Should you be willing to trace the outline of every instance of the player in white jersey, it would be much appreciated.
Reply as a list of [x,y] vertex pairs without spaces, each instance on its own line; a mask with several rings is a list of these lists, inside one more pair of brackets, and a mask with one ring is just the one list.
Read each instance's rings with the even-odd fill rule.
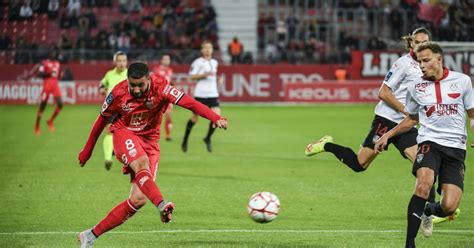
[[[216,113],[220,115],[219,95],[217,85],[217,73],[218,61],[212,58],[213,46],[210,41],[204,41],[201,45],[201,52],[202,56],[193,61],[189,73],[191,80],[196,81],[196,84],[194,94],[194,98],[210,108]],[[186,129],[181,148],[183,152],[187,152],[188,146],[188,139],[191,132],[192,128],[197,121],[199,116],[193,112],[193,116],[187,121]],[[212,122],[210,122],[208,132],[206,136],[203,140],[208,151],[212,153],[211,138],[212,134],[214,133],[215,127]]]
[[[418,123],[420,124],[419,135],[417,139],[419,148],[413,167],[413,173],[416,177],[415,193],[412,197],[408,206],[408,223],[406,241],[406,247],[415,247],[415,238],[420,225],[424,236],[429,237],[432,232],[432,215],[443,217],[451,215],[458,209],[463,192],[467,135],[466,128],[466,111],[471,121],[471,130],[474,130],[473,122],[474,114],[474,98],[471,80],[467,75],[449,70],[443,67],[443,51],[437,43],[428,43],[419,46],[416,50],[423,76],[420,80],[410,83],[407,94],[406,105],[406,111],[409,115],[401,122],[377,141],[375,147],[376,152],[381,152],[391,138],[406,132]],[[436,203],[427,202],[429,191],[438,179],[438,191],[442,196],[441,201]]]
[[[375,108],[375,114],[370,131],[357,154],[350,148],[333,143],[333,138],[330,136],[325,136],[318,141],[312,143],[307,146],[305,152],[308,157],[325,151],[333,153],[340,161],[356,172],[360,172],[365,171],[377,155],[374,151],[374,143],[389,130],[396,126],[405,116],[404,106],[407,84],[421,78],[421,72],[418,66],[414,52],[415,47],[430,40],[430,35],[427,29],[422,28],[418,28],[409,35],[404,37],[405,45],[410,52],[397,60],[386,75],[379,92],[380,101]],[[417,147],[416,139],[417,133],[417,129],[413,127],[409,132],[389,140],[389,144],[393,143],[400,152],[402,156],[409,159],[413,162],[415,158]]]

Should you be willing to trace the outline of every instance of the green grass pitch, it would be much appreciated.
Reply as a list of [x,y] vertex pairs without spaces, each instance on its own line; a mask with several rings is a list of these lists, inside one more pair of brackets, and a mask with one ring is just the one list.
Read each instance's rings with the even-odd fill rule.
[[[310,142],[326,134],[332,134],[336,142],[357,149],[368,131],[373,115],[373,105],[308,106],[224,106],[223,113],[231,122],[227,131],[217,130],[213,139],[214,153],[207,153],[202,139],[207,131],[208,122],[201,118],[191,134],[188,154],[183,154],[179,148],[185,124],[191,113],[178,107],[173,108],[173,142],[161,141],[161,161],[159,167],[157,182],[166,199],[171,200],[177,205],[172,224],[162,225],[155,208],[148,204],[128,222],[97,240],[94,247],[161,247],[165,246],[236,247],[400,247],[404,245],[407,205],[414,189],[415,180],[411,173],[411,164],[402,158],[394,147],[377,158],[365,173],[356,174],[343,165],[331,154],[322,154],[309,158],[304,156],[304,147]],[[33,129],[37,106],[0,106],[0,247],[77,247],[76,233],[93,226],[107,214],[110,209],[127,197],[130,189],[129,177],[121,174],[121,165],[115,161],[111,171],[104,171],[101,138],[98,143],[91,159],[83,169],[78,164],[77,155],[87,138],[100,106],[66,106],[56,121],[56,133],[49,133],[45,123],[53,108],[49,105],[42,122],[42,135],[36,138]],[[458,220],[436,226],[433,236],[427,239],[418,234],[418,247],[474,247],[474,193],[473,150],[468,148],[465,190],[461,206],[461,214]],[[270,191],[276,194],[281,202],[280,214],[276,220],[267,224],[254,223],[247,215],[246,206],[249,196],[258,191]]]

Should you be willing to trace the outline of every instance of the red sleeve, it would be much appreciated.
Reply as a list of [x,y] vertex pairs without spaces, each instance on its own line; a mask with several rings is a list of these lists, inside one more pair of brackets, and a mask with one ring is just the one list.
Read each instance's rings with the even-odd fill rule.
[[108,123],[109,118],[99,115],[95,122],[93,126],[86,144],[85,143],[84,150],[87,150],[92,151],[100,135],[104,128]]
[[190,110],[199,115],[213,122],[214,123],[220,119],[221,117],[215,113],[210,109],[206,106],[192,98],[187,95],[184,95],[178,100],[177,105],[178,105],[185,108]]

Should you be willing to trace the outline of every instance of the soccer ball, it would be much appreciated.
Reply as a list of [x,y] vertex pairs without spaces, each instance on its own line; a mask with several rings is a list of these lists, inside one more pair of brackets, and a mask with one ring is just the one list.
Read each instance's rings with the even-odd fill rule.
[[261,223],[268,223],[276,218],[280,208],[280,204],[279,200],[273,193],[269,192],[257,192],[251,196],[248,204],[247,209],[249,216],[255,221]]

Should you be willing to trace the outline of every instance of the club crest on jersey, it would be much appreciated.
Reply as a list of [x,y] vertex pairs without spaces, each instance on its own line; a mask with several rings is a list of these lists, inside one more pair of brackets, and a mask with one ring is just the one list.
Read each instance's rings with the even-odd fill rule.
[[421,154],[421,153],[417,155],[416,159],[417,163],[419,163],[423,160],[424,156],[424,154]]
[[122,111],[126,112],[130,112],[132,110],[130,104],[131,103],[125,103],[127,104],[123,104],[122,107]]

